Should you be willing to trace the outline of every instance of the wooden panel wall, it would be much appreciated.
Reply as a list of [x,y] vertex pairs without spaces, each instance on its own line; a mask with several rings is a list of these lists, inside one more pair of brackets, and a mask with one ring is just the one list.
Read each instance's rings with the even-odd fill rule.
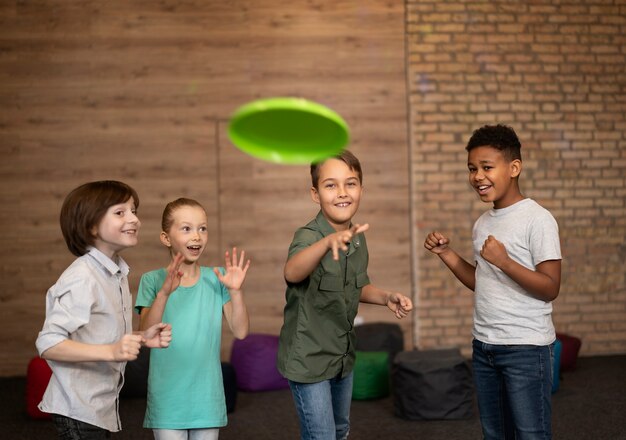
[[[344,116],[352,130],[351,149],[363,160],[366,194],[357,220],[370,223],[370,275],[375,284],[411,293],[405,75],[404,70],[404,4],[374,0],[305,1],[301,0],[223,1],[37,0],[0,3],[0,146],[4,159],[0,164],[0,225],[6,233],[1,237],[0,276],[0,319],[3,323],[0,375],[24,375],[28,360],[35,355],[34,341],[44,319],[44,294],[72,259],[58,229],[58,213],[65,194],[83,182],[102,179],[120,179],[136,187],[140,196],[141,237],[139,246],[124,253],[131,266],[131,288],[135,291],[142,272],[167,264],[167,255],[158,242],[161,212],[166,202],[182,195],[199,199],[209,211],[211,240],[203,263],[220,265],[223,249],[235,244],[248,250],[253,263],[246,287],[253,331],[277,333],[281,325],[284,300],[282,267],[293,231],[317,213],[308,196],[308,167],[281,166],[253,160],[232,147],[225,134],[229,115],[240,105],[252,99],[274,96],[301,96],[329,106]],[[366,322],[394,319],[381,308],[361,307]],[[402,323],[410,347],[412,321]],[[230,335],[224,335],[223,358],[228,358]]]

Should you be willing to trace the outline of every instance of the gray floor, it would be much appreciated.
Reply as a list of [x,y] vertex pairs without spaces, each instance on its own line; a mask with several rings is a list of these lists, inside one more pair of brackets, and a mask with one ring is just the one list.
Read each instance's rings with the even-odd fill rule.
[[[562,373],[560,389],[553,397],[553,433],[555,439],[580,440],[599,440],[626,439],[626,355],[601,357],[579,358],[576,371]],[[454,421],[408,421],[395,417],[393,413],[393,398],[389,397],[381,400],[353,402],[351,414],[352,424],[351,439],[404,439],[469,440],[481,438],[480,427],[477,415],[468,420]],[[297,419],[289,390],[272,392],[250,393],[239,392],[236,409],[229,417],[229,425],[221,431],[220,440],[245,439],[298,439]],[[24,378],[0,378],[0,439],[44,439],[55,438],[55,431],[50,422],[29,420],[24,411]],[[151,432],[140,427],[146,402],[142,399],[124,399],[121,403],[121,415],[124,429],[121,433],[113,435],[113,439],[152,439]]]

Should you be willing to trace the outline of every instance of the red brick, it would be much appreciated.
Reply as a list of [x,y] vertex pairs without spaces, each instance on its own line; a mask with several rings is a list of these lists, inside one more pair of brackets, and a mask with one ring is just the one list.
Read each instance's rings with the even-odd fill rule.
[[[621,31],[626,22],[623,9],[610,4],[591,4],[583,2],[555,3],[548,0],[533,2],[477,3],[456,1],[437,3],[434,23],[424,22],[424,16],[409,12],[408,29],[432,29],[431,39],[409,37],[407,50],[423,65],[432,64],[426,88],[419,78],[408,86],[411,112],[419,106],[429,106],[427,111],[419,111],[411,119],[421,131],[411,129],[413,158],[424,156],[441,166],[415,167],[414,181],[418,192],[428,188],[428,194],[418,198],[416,222],[447,231],[457,252],[471,260],[471,225],[487,207],[467,188],[466,155],[463,148],[472,131],[485,123],[504,122],[513,125],[522,140],[525,162],[521,182],[526,194],[536,199],[556,216],[560,227],[564,257],[561,294],[554,304],[554,321],[559,329],[577,334],[587,341],[583,352],[590,354],[626,352],[625,324],[626,320],[626,274],[616,258],[626,240],[626,102],[623,95],[623,69],[626,59],[623,49],[626,39]],[[419,258],[428,259],[428,271],[420,274],[421,283],[430,277],[440,278],[441,283],[430,287],[415,286],[421,297],[441,300],[439,314],[451,313],[453,317],[427,318],[431,326],[440,325],[442,332],[426,337],[417,336],[419,346],[455,343],[470,352],[473,295],[456,280],[439,260],[426,251]],[[477,21],[468,22],[461,11],[476,14]],[[442,23],[440,13],[448,14],[450,22]],[[437,133],[445,133],[446,137],[438,140]],[[418,72],[411,63],[409,72]],[[418,7],[410,2],[409,10]],[[618,337],[605,337],[614,332]]]

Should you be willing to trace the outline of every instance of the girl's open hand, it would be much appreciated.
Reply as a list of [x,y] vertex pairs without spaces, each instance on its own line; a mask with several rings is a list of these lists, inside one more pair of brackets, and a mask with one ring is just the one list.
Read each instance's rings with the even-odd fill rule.
[[166,269],[167,273],[166,278],[160,290],[160,292],[167,296],[168,296],[175,290],[179,287],[183,273],[180,271],[180,267],[184,259],[183,255],[179,251],[174,257]]
[[230,290],[240,290],[245,279],[247,271],[250,265],[250,260],[248,259],[244,265],[245,257],[245,251],[242,251],[238,260],[237,255],[237,248],[233,246],[232,254],[231,256],[227,250],[225,253],[225,268],[226,270],[223,276],[217,267],[213,269],[219,280]]

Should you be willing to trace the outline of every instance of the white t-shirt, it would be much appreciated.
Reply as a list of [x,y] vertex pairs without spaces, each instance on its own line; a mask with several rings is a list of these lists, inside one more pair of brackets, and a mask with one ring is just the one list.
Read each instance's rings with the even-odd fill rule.
[[492,209],[486,212],[475,222],[473,230],[473,245],[476,265],[475,303],[473,336],[483,342],[496,345],[548,345],[555,341],[555,332],[551,317],[552,303],[535,298],[499,269],[482,258],[480,252],[487,237],[491,235],[504,244],[508,254],[514,261],[533,271],[539,263],[550,260],[561,260],[561,254],[557,223],[553,216],[544,208],[531,199],[525,199],[508,207],[500,209]]

